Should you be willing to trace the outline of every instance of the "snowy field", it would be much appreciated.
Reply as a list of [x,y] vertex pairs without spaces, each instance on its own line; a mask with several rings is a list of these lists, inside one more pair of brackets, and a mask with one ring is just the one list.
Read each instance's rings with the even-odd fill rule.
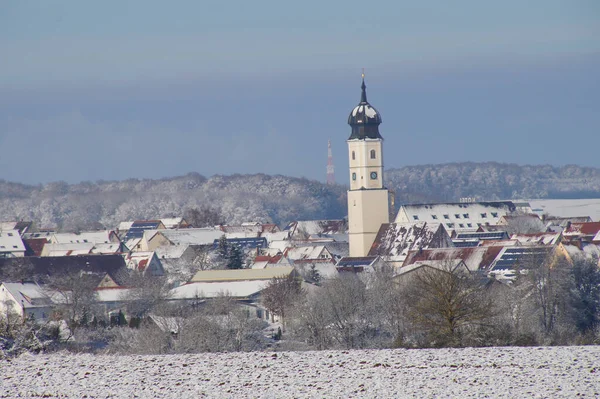
[[506,348],[483,348],[420,350],[391,350],[255,353],[209,354],[151,356],[106,356],[57,354],[51,355],[25,355],[9,361],[0,361],[0,398],[26,398],[39,397],[62,398],[191,398],[205,397],[224,398],[286,398],[323,397],[414,398],[433,397],[472,398],[500,397],[509,398],[575,398],[600,396],[600,346],[582,347]]

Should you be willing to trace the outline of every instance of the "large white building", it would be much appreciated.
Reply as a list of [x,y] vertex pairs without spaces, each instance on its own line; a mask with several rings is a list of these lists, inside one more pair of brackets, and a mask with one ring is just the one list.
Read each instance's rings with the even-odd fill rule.
[[382,120],[377,110],[368,103],[363,73],[361,101],[351,112],[348,119],[348,123],[352,129],[348,140],[349,160],[350,188],[348,192],[348,220],[350,257],[362,257],[367,255],[382,224],[389,222],[389,212],[388,191],[383,185],[383,156],[382,147],[383,139],[379,132],[378,127]]

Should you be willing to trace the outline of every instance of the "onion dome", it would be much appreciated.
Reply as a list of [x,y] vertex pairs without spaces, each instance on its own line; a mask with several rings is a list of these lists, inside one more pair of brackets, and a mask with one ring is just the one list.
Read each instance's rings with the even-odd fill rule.
[[352,132],[349,140],[358,139],[362,140],[367,138],[374,139],[383,139],[378,130],[378,127],[382,120],[378,111],[368,103],[366,93],[366,86],[364,80],[364,72],[362,78],[362,83],[361,88],[362,90],[360,103],[352,110],[348,118],[348,123],[352,128]]

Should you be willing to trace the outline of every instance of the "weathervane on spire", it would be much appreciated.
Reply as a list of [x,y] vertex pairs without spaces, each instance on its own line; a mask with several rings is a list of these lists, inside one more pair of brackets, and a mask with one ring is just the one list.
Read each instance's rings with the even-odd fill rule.
[[362,68],[362,78],[361,91],[362,89],[361,98],[361,103],[367,103],[366,91],[366,87],[364,79],[365,77],[365,70],[366,69]]

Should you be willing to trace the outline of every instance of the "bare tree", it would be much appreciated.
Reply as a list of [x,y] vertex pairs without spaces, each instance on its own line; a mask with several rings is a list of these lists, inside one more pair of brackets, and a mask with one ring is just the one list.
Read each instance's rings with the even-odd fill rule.
[[301,285],[301,279],[291,274],[286,277],[280,278],[273,278],[262,292],[261,295],[262,305],[273,314],[280,317],[285,330],[285,319],[289,309],[304,296],[304,292]]
[[446,262],[439,268],[425,266],[413,272],[410,291],[411,301],[408,313],[413,323],[427,333],[429,344],[436,346],[459,346],[463,344],[463,337],[469,330],[485,324],[492,318],[492,304],[490,300],[485,294],[483,286],[472,277],[461,270],[456,268],[450,262]]
[[210,227],[218,225],[223,224],[225,220],[219,209],[211,207],[207,205],[203,205],[198,208],[193,208],[187,209],[184,213],[184,217],[188,223],[194,227]]
[[121,300],[126,302],[127,311],[131,317],[140,319],[146,316],[151,312],[160,311],[162,306],[170,295],[170,290],[166,278],[155,276],[146,276],[140,273],[133,273],[131,276],[131,288],[127,293],[122,296]]

